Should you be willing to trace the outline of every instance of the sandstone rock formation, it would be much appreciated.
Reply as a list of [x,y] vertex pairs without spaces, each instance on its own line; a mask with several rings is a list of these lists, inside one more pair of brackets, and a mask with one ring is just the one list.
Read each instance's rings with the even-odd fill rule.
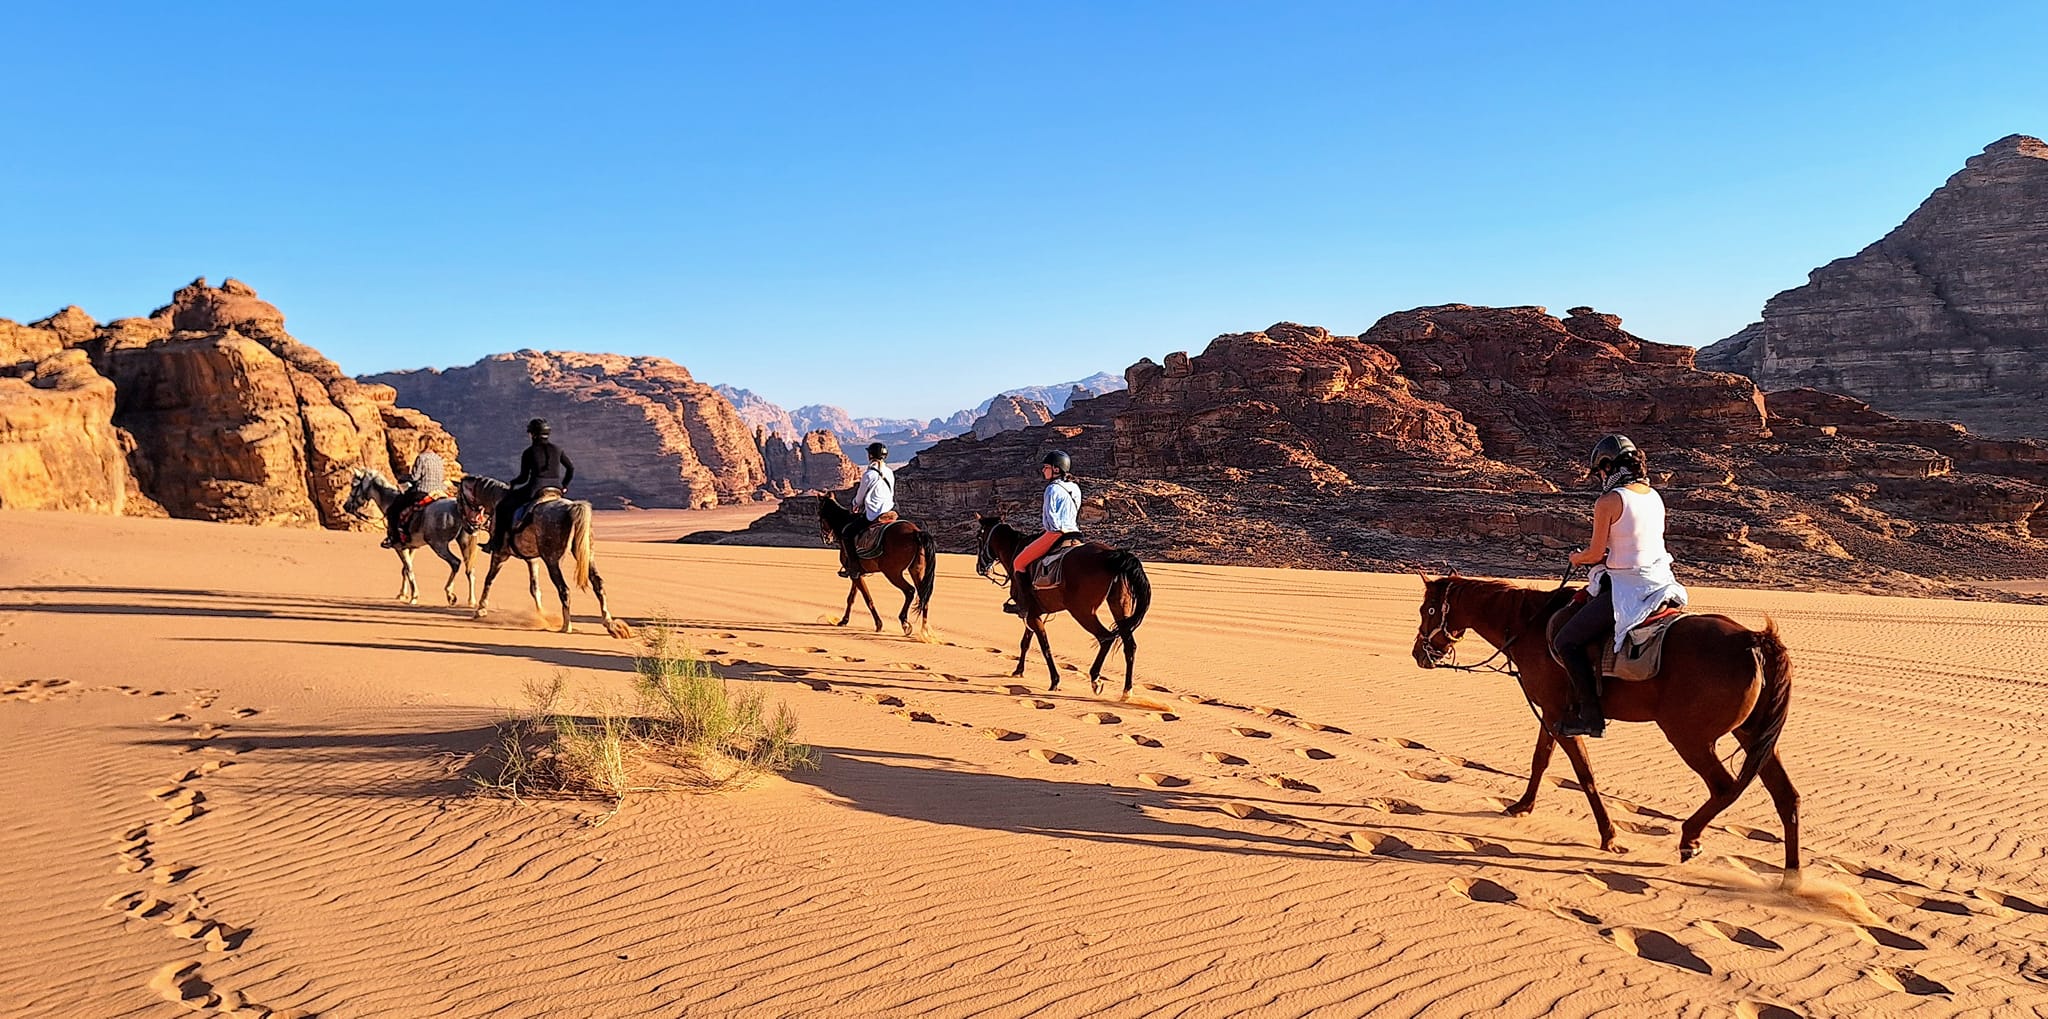
[[[62,462],[75,508],[255,523],[369,529],[378,525],[342,512],[351,466],[368,465],[395,476],[420,446],[434,446],[459,473],[454,441],[424,416],[392,406],[390,390],[360,386],[324,357],[285,332],[283,315],[246,285],[231,279],[214,289],[200,278],[147,318],[121,319],[100,327],[76,307],[25,327],[0,322],[0,364],[12,360],[18,376],[26,357],[59,346],[62,364],[46,357],[33,372],[47,392],[70,394],[75,419],[89,424],[69,430],[66,451],[53,453],[53,440],[42,441],[44,470]],[[124,494],[109,498],[96,493],[117,480]],[[9,410],[0,416],[12,424],[34,416]],[[123,461],[126,466],[110,475],[105,465]]]
[[681,366],[662,358],[524,350],[487,357],[468,367],[395,372],[364,377],[364,381],[390,387],[403,403],[422,409],[456,435],[473,469],[505,480],[516,474],[530,418],[548,418],[556,441],[576,465],[571,494],[608,507],[703,508],[755,499],[770,481],[752,433],[729,402]]
[[1859,253],[1813,270],[1807,284],[1771,297],[1759,322],[1700,352],[1701,365],[1750,375],[1770,390],[1806,386],[1853,396],[1884,412],[1903,416],[1957,421],[1986,436],[2048,436],[2048,233],[2048,143],[2016,134],[1993,143],[1936,191],[1897,228]]
[[[1512,573],[1553,571],[1589,531],[1591,498],[1580,457],[1602,433],[1626,430],[1652,451],[1653,469],[1672,509],[1670,534],[1687,578],[1955,594],[1951,581],[2048,571],[2048,445],[1984,439],[1944,424],[1903,421],[1816,393],[1764,397],[1748,378],[1694,368],[1691,350],[1629,335],[1615,318],[1581,308],[1558,320],[1540,309],[1445,306],[1390,314],[1359,338],[1292,324],[1217,338],[1203,353],[1132,365],[1129,390],[1078,401],[1047,423],[983,438],[967,435],[934,445],[899,473],[899,506],[957,552],[973,549],[972,514],[996,509],[1032,525],[1042,486],[1034,467],[1048,448],[1070,451],[1086,494],[1082,522],[1090,532],[1158,558],[1197,562],[1397,569],[1416,564]],[[801,537],[804,507],[786,506],[754,529],[770,541]]]
[[1046,405],[1035,400],[1016,396],[1004,396],[993,400],[985,413],[972,424],[970,432],[978,438],[987,439],[999,433],[1046,423],[1051,420],[1052,414]]
[[803,435],[797,443],[791,444],[775,433],[756,427],[755,438],[769,481],[769,489],[778,495],[838,491],[858,483],[860,469],[842,450],[837,438],[828,430],[816,430]]

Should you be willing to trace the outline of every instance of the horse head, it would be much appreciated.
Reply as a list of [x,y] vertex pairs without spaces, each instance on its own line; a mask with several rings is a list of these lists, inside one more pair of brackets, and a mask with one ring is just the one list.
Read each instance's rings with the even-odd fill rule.
[[1419,610],[1420,618],[1412,655],[1418,667],[1431,669],[1449,657],[1456,642],[1464,636],[1466,629],[1461,620],[1453,622],[1457,607],[1453,603],[1453,594],[1456,578],[1455,574],[1433,578],[1418,568],[1418,574],[1424,585],[1424,595]]

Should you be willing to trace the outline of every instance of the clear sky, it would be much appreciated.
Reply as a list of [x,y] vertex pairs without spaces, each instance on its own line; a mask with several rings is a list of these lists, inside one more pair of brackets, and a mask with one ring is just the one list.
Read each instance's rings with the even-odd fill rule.
[[2048,133],[2048,3],[1652,5],[963,2],[948,4],[412,4],[110,5],[25,2],[0,7],[0,315],[25,321],[76,302],[100,319],[146,313],[192,276],[243,278],[284,310],[293,332],[355,373],[457,363],[525,346],[658,354],[788,405],[825,401],[868,415],[939,415],[1015,385],[1067,380],[1287,319],[1358,333],[1387,312],[1433,303],[1593,305],[1654,340],[1709,343],[1753,320],[1766,297],[1881,236],[1981,147],[2009,133]]

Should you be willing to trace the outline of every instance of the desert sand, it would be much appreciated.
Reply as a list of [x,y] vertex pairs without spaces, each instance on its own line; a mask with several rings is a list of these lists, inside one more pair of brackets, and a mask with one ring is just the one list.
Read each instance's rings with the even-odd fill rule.
[[[601,825],[598,803],[514,803],[473,795],[461,768],[536,676],[624,690],[633,646],[599,633],[587,594],[573,635],[538,630],[519,572],[504,574],[487,621],[445,606],[395,604],[396,566],[372,535],[0,511],[0,740],[8,750],[0,799],[0,1016],[182,1015],[171,987],[202,987],[248,1016],[292,1008],[323,1016],[1653,1016],[2048,1015],[2047,607],[1812,594],[1696,590],[1697,607],[1780,624],[1795,657],[1794,706],[1782,753],[1804,796],[1807,893],[1777,892],[1778,820],[1754,788],[1709,831],[1700,860],[1675,863],[1676,823],[1705,793],[1649,726],[1619,725],[1592,752],[1631,853],[1600,853],[1583,797],[1553,784],[1530,818],[1499,816],[1524,779],[1535,722],[1506,678],[1418,670],[1409,658],[1420,586],[1415,577],[1157,565],[1133,700],[1093,696],[1077,673],[1049,694],[1040,662],[1011,680],[1019,628],[965,557],[944,556],[935,602],[936,645],[834,625],[844,592],[829,551],[599,542],[612,607],[637,625],[672,617],[734,682],[766,684],[797,712],[823,767],[729,793],[637,795]],[[1085,635],[1062,618],[1053,639],[1067,666],[1088,664]]]

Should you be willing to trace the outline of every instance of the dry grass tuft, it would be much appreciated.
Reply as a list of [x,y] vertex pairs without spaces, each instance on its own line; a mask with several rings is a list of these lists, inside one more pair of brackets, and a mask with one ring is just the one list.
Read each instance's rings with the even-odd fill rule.
[[567,676],[559,672],[547,680],[529,680],[524,690],[527,708],[499,726],[498,739],[472,769],[472,780],[486,793],[514,797],[603,799],[619,805],[630,792],[710,791],[741,786],[759,775],[816,767],[815,752],[796,739],[797,719],[781,702],[769,712],[764,691],[731,686],[681,640],[670,625],[656,625],[645,632],[632,697],[586,692],[570,711]]

